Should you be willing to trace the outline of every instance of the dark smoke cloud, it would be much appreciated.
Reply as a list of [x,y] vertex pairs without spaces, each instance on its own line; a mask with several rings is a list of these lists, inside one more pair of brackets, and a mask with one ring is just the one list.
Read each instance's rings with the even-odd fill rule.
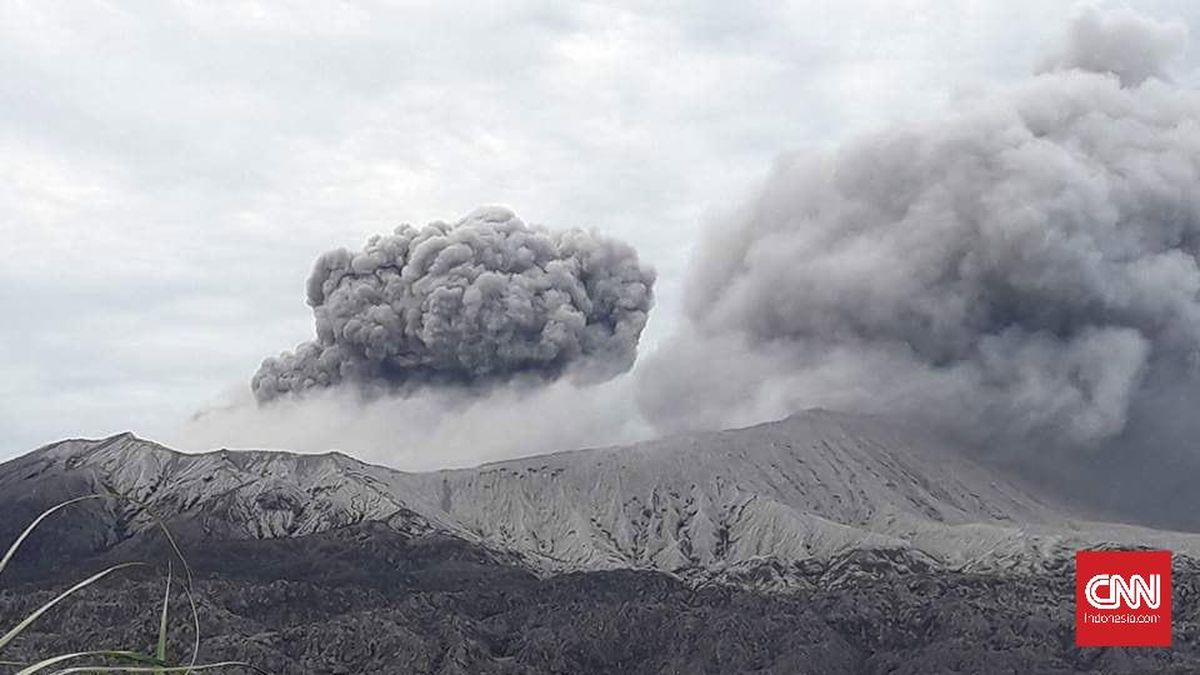
[[662,429],[712,427],[751,422],[817,406],[907,415],[942,423],[998,446],[1091,448],[1124,432],[1132,415],[1153,416],[1155,393],[1170,389],[1174,410],[1200,405],[1200,97],[1159,78],[1183,41],[1183,28],[1120,12],[1086,9],[1078,16],[1061,47],[1030,80],[980,98],[958,101],[943,120],[870,134],[829,153],[805,153],[782,158],[757,196],[715,225],[691,273],[687,310],[690,326],[639,369],[639,401],[644,414]]
[[565,376],[576,382],[595,383],[630,369],[652,302],[653,270],[639,262],[634,250],[623,243],[578,229],[554,231],[527,225],[507,208],[481,208],[454,224],[435,222],[421,228],[402,225],[392,235],[373,237],[359,253],[338,249],[320,256],[308,281],[307,297],[316,319],[316,339],[263,363],[251,386],[260,403],[303,391],[347,384],[374,393],[387,393],[430,384],[468,386],[506,382],[519,378],[547,381]]

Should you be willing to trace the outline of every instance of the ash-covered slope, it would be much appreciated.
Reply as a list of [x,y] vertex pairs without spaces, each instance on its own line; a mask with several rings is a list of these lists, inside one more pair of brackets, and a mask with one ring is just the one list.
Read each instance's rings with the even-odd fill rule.
[[[451,471],[407,473],[362,463],[338,453],[311,455],[256,451],[219,451],[189,456],[127,434],[98,441],[65,440],[0,466],[0,510],[14,515],[5,530],[49,504],[80,494],[112,491],[144,504],[178,530],[212,539],[259,539],[304,536],[364,522],[380,522],[403,534],[439,533],[518,555],[538,571],[560,571],[628,568],[738,574],[738,567],[770,560],[787,566],[811,560],[828,561],[852,551],[874,551],[896,564],[971,570],[1037,568],[1082,546],[1110,543],[1168,546],[1180,552],[1200,551],[1196,536],[1090,523],[993,468],[975,461],[963,449],[931,433],[879,418],[812,411],[780,421],[739,430],[681,436],[629,446],[564,452]],[[153,522],[132,502],[81,504],[85,524],[53,540],[64,550],[96,553],[153,528]]]
[[976,555],[1007,537],[1015,526],[1062,522],[1062,512],[1011,480],[968,459],[962,450],[919,430],[875,418],[813,411],[781,421],[738,430],[680,436],[631,446],[567,452],[413,477],[419,495],[469,530],[504,547],[539,554],[570,568],[646,567],[667,570],[740,561],[767,556],[791,560],[828,557],[852,548],[913,548],[941,561],[957,564],[956,554]]
[[337,453],[314,455],[259,451],[242,452],[224,450],[201,454],[183,454],[127,433],[100,440],[69,440],[47,446],[0,466],[0,534],[11,540],[23,525],[47,507],[74,497],[92,494],[118,494],[128,499],[87,501],[73,506],[65,516],[47,521],[39,530],[53,534],[36,537],[29,543],[50,548],[39,557],[54,560],[94,555],[157,528],[146,507],[184,537],[228,540],[297,537],[366,522],[381,522],[404,535],[456,531],[456,527],[440,518],[437,509],[421,505],[411,508],[392,483],[397,472],[367,464]]

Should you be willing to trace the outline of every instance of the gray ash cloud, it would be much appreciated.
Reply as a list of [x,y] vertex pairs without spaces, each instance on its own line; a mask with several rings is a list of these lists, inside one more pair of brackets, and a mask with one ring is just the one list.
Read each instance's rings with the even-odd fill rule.
[[516,380],[549,381],[564,377],[583,384],[603,381],[628,370],[635,360],[638,341],[652,305],[653,270],[639,261],[635,251],[623,242],[578,229],[554,230],[528,225],[505,207],[485,207],[452,224],[437,221],[423,227],[399,226],[392,235],[373,237],[361,251],[335,250],[320,256],[307,283],[307,300],[315,315],[316,338],[264,362],[251,383],[259,403],[312,390],[348,385],[370,393],[394,393],[430,385],[475,387]]
[[1200,402],[1200,96],[1161,78],[1183,41],[1183,28],[1120,11],[1083,10],[1039,74],[1007,88],[955,102],[943,120],[896,127],[856,139],[831,152],[786,155],[754,198],[713,226],[688,282],[687,327],[639,369],[641,410],[662,429],[713,427],[756,421],[815,406],[902,414],[952,426],[974,437],[1030,448],[1094,446],[1122,434],[1133,417],[1151,418],[1166,411],[1152,403],[1170,390],[1171,414]]

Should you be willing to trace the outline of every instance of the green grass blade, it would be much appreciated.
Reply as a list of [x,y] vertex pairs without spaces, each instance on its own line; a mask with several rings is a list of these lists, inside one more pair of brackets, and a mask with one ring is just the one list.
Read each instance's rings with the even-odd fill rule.
[[105,657],[152,663],[158,663],[157,660],[135,652],[123,651],[85,651],[54,656],[30,665],[17,672],[15,675],[31,675],[50,667],[71,660],[88,657]]
[[2,573],[16,552],[20,547],[24,541],[41,522],[54,513],[66,507],[85,500],[106,498],[106,495],[93,494],[68,500],[54,506],[41,513],[37,518],[30,523],[9,548],[4,556],[0,561],[0,573]]
[[113,495],[136,506],[149,516],[164,536],[183,569],[184,575],[184,593],[189,605],[194,631],[192,654],[190,660],[190,664],[197,664],[200,646],[200,626],[198,609],[192,592],[193,584],[193,576],[190,566],[173,536],[163,520],[157,516],[149,506],[131,497],[123,495]]
[[[175,557],[179,560],[184,571],[183,591],[189,606],[193,629],[193,645],[189,666],[167,666],[165,661],[169,615],[170,589],[173,580],[173,568],[168,560],[168,577],[164,595],[155,657],[122,651],[97,651],[55,656],[31,665],[25,662],[10,662],[0,661],[0,665],[24,668],[20,673],[35,673],[72,659],[96,656],[118,659],[122,658],[152,665],[140,666],[98,666],[72,667],[55,671],[56,675],[60,673],[145,672],[161,675],[178,672],[185,673],[235,667],[247,669],[266,675],[270,674],[251,664],[233,661],[210,664],[198,664],[200,641],[200,624],[198,608],[193,592],[193,576],[189,564],[166,524],[148,506],[126,495],[112,493],[86,495],[65,501],[46,510],[25,528],[0,560],[0,573],[4,570],[29,535],[48,517],[70,505],[87,500],[113,498],[131,503],[152,519],[167,541]],[[0,651],[43,615],[63,600],[114,572],[129,567],[149,565],[143,562],[127,562],[109,567],[76,584],[39,608],[0,638]]]
[[196,665],[199,655],[201,638],[200,633],[200,624],[198,608],[192,591],[193,587],[193,578],[190,566],[187,561],[177,543],[164,522],[146,506],[142,505],[142,507],[156,523],[171,547],[175,555],[179,560],[184,570],[185,580],[184,593],[188,602],[193,622],[194,637],[192,653],[190,659],[190,665]]
[[[200,643],[200,630],[198,609],[191,591],[193,580],[191,569],[178,544],[163,520],[157,516],[149,506],[131,497],[115,493],[109,494],[91,494],[67,500],[48,509],[38,516],[21,534],[8,550],[4,558],[0,560],[0,573],[4,570],[10,560],[30,533],[48,517],[58,511],[73,504],[87,500],[111,498],[125,501],[135,506],[152,519],[167,541],[175,557],[179,560],[184,571],[185,585],[185,592],[193,620],[194,634],[191,663],[197,663]],[[4,646],[5,642],[0,642],[0,649]]]
[[[146,666],[78,666],[54,671],[53,675],[66,675],[76,673],[152,673],[158,671],[158,667]],[[263,675],[271,674],[248,663],[231,661],[206,664],[162,668],[163,672],[172,673],[182,673],[186,672],[210,670],[218,668],[239,668],[248,669]]]
[[168,563],[168,571],[160,617],[160,621],[159,632],[155,655],[160,662],[165,661],[166,655],[170,590],[173,574],[173,567],[170,560]]
[[136,566],[146,566],[147,563],[133,562],[114,565],[101,571],[76,584],[39,608],[23,620],[15,627],[0,638],[0,650],[4,647],[41,616],[67,597],[111,574],[119,570]]
[[188,601],[193,621],[194,641],[192,654],[189,663],[194,666],[199,658],[200,640],[200,625],[198,608],[190,585],[184,588],[185,595]]

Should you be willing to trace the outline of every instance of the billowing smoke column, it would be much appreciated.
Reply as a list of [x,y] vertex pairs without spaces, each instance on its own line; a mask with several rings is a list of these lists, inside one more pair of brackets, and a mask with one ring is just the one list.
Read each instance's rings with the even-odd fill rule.
[[1032,447],[1089,447],[1120,434],[1134,415],[1156,415],[1151,401],[1171,399],[1173,411],[1200,407],[1200,97],[1161,79],[1167,59],[1179,53],[1185,31],[1123,11],[1108,13],[1088,8],[1078,16],[1061,51],[1045,61],[1039,76],[985,97],[957,102],[944,120],[871,134],[830,153],[784,157],[755,198],[717,224],[691,273],[687,311],[691,325],[639,370],[641,410],[662,429],[709,427],[751,422],[817,406],[898,414],[951,425],[978,438]]
[[338,249],[320,256],[308,281],[308,302],[315,314],[317,339],[263,363],[251,384],[258,401],[346,383],[377,394],[433,384],[476,386],[521,378],[552,380],[565,375],[579,382],[599,382],[631,368],[652,301],[653,270],[641,264],[631,246],[581,230],[551,231],[527,225],[506,208],[492,207],[477,210],[453,225],[436,221],[422,228],[402,225],[392,235],[373,237],[359,253]]

